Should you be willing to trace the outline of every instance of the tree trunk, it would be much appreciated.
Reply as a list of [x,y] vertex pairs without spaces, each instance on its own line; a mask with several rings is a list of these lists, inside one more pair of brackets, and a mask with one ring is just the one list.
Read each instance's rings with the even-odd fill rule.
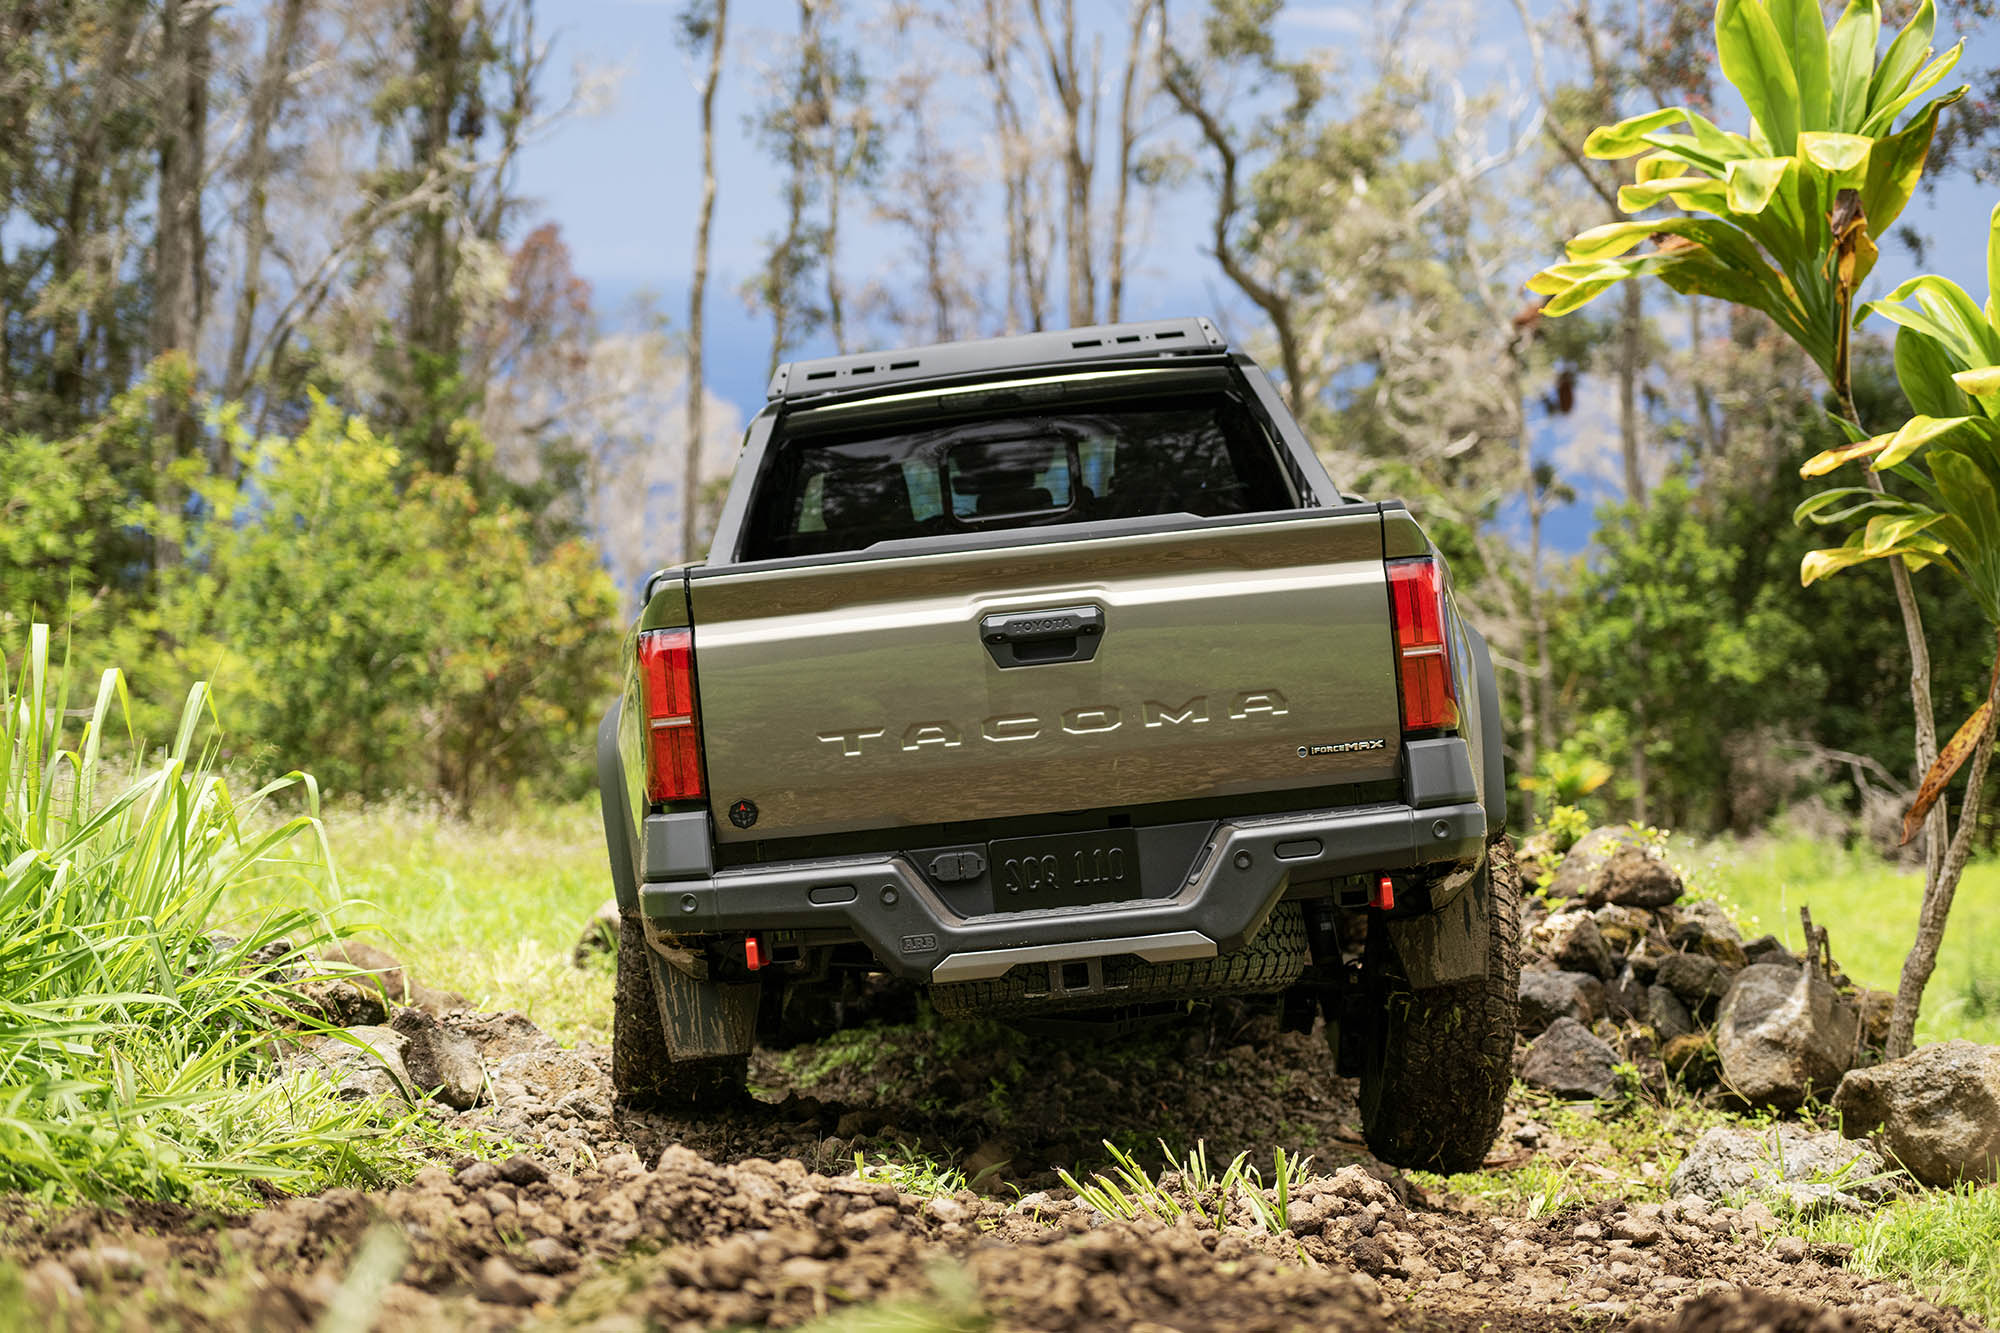
[[1145,31],[1155,0],[1133,0],[1120,99],[1117,180],[1107,264],[1107,322],[1116,323],[1122,320],[1130,185],[1137,134],[1135,123],[1139,68],[1143,59]]
[[1074,0],[1060,0],[1060,35],[1052,34],[1046,19],[1043,0],[1030,0],[1053,86],[1061,106],[1064,137],[1065,229],[1064,240],[1068,283],[1066,316],[1071,327],[1095,323],[1095,294],[1091,226],[1091,198],[1096,98],[1094,77],[1088,90],[1091,112],[1088,122],[1084,114],[1086,94],[1084,73],[1078,61]]
[[233,319],[230,344],[223,376],[224,398],[239,400],[248,389],[252,371],[247,361],[262,287],[261,269],[269,237],[266,194],[272,163],[270,136],[288,89],[291,49],[296,45],[308,0],[277,0],[275,22],[267,17],[266,46],[257,82],[250,98],[242,172],[245,201],[243,274]]
[[[1936,874],[1927,876],[1916,938],[1902,969],[1892,1016],[1886,1054],[1892,1060],[1911,1052],[1915,1026],[1925,988],[1933,972],[1955,893],[1971,851],[2000,717],[2000,652],[1996,652],[1987,698],[1989,716],[1976,744],[1956,829]],[[1941,811],[1948,803],[1942,796],[1932,810]],[[1996,633],[1996,648],[2000,650],[2000,633]]]
[[714,0],[713,27],[709,34],[709,61],[700,92],[700,116],[702,143],[702,191],[697,223],[689,311],[686,438],[682,480],[681,560],[697,559],[696,539],[700,503],[701,457],[705,430],[704,409],[704,306],[709,264],[710,237],[716,192],[714,149],[714,108],[725,48],[728,0]]
[[[454,290],[457,248],[450,230],[455,207],[448,198],[437,198],[421,210],[415,220],[410,269],[409,326],[406,335],[410,380],[402,389],[407,396],[403,408],[415,438],[410,442],[429,471],[443,475],[456,470],[457,447],[440,407],[442,390],[455,380],[454,365],[460,348],[458,306]],[[453,0],[416,0],[417,46],[414,56],[424,92],[413,143],[413,166],[419,174],[433,175],[448,171],[453,133],[453,114],[464,92],[465,29]]]
[[[208,0],[166,0],[162,8],[155,270],[150,353],[153,358],[176,354],[192,364],[196,358],[206,302],[206,272],[201,198],[206,166],[206,131],[212,7]],[[155,409],[159,520],[153,526],[153,564],[157,568],[179,562],[175,525],[166,516],[178,513],[183,503],[177,487],[166,480],[170,465],[196,448],[196,423],[189,400],[179,392],[160,395]]]

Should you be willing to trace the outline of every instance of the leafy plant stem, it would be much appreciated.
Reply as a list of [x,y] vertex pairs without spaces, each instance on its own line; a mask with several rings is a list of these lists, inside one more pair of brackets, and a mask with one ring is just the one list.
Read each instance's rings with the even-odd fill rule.
[[1933,972],[1955,892],[1967,862],[1995,741],[1995,713],[2000,711],[2000,630],[1996,630],[1996,657],[1988,692],[1988,715],[1973,753],[1957,829],[1946,848],[1944,837],[1947,817],[1943,798],[1933,806],[1926,819],[1931,863],[1919,916],[1917,937],[1901,971],[1886,1052],[1892,1059],[1908,1053],[1913,1044],[1915,1024],[1922,996]]

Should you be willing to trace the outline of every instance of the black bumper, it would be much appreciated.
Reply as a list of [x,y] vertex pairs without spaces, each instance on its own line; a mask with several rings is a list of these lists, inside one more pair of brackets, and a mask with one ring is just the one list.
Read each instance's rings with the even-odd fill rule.
[[802,929],[850,931],[892,973],[937,983],[996,977],[1018,963],[1132,954],[1153,963],[1207,957],[1237,949],[1257,930],[1293,882],[1475,859],[1484,849],[1487,816],[1480,804],[1469,802],[1421,809],[1386,805],[1239,819],[1220,822],[1178,891],[1166,896],[1094,906],[970,916],[955,912],[902,856],[887,854],[729,869],[704,878],[642,883],[641,908],[659,930],[673,934]]

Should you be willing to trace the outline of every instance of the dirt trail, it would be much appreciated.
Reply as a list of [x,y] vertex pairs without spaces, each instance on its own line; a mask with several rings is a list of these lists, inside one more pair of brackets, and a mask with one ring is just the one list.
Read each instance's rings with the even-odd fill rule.
[[[1351,1084],[1334,1078],[1324,1043],[1224,1007],[1117,1045],[962,1028],[901,1025],[757,1058],[758,1104],[701,1121],[629,1112],[612,1104],[603,1049],[563,1050],[519,1016],[452,1015],[446,1024],[478,1042],[496,1105],[453,1115],[462,1126],[499,1130],[528,1148],[514,1159],[440,1164],[399,1189],[281,1200],[244,1218],[203,1219],[165,1210],[123,1218],[88,1212],[0,1221],[12,1256],[29,1267],[27,1298],[38,1326],[353,1327],[792,1327],[861,1302],[919,1301],[932,1328],[1279,1330],[1670,1328],[1697,1329],[1976,1329],[1974,1322],[1842,1269],[1840,1252],[1810,1252],[1764,1211],[1604,1205],[1532,1220],[1421,1192],[1358,1146]],[[1290,1228],[1271,1235],[1237,1199],[1224,1226],[1106,1221],[1058,1186],[1053,1167],[1102,1159],[1107,1136],[1157,1166],[1156,1136],[1181,1149],[1203,1139],[1215,1164],[1247,1149],[1268,1164],[1271,1145],[1308,1147],[1316,1173],[1290,1202]],[[986,1191],[929,1196],[854,1175],[854,1152],[890,1149],[957,1161]]]

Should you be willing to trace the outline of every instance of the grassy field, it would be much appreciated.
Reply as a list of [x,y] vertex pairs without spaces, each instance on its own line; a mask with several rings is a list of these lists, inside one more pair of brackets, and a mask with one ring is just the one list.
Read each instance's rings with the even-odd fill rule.
[[[1799,908],[1809,906],[1815,923],[1827,927],[1835,960],[1858,983],[1893,992],[1915,930],[1923,886],[1922,870],[1904,871],[1870,853],[1804,839],[1727,841],[1676,848],[1676,856],[1695,891],[1719,899],[1734,912],[1750,934],[1770,932],[1796,950],[1802,943]],[[1959,1037],[1986,1043],[2000,1043],[2000,861],[1987,860],[1969,866],[1958,889],[1937,970],[1928,987],[1916,1034],[1919,1044]]]
[[612,984],[609,966],[580,970],[571,965],[571,951],[589,915],[612,893],[595,803],[591,801],[494,811],[473,825],[414,808],[382,807],[330,814],[325,821],[344,897],[354,900],[340,915],[380,928],[365,938],[389,948],[426,984],[462,993],[480,1009],[517,1009],[563,1040],[609,1041]]

